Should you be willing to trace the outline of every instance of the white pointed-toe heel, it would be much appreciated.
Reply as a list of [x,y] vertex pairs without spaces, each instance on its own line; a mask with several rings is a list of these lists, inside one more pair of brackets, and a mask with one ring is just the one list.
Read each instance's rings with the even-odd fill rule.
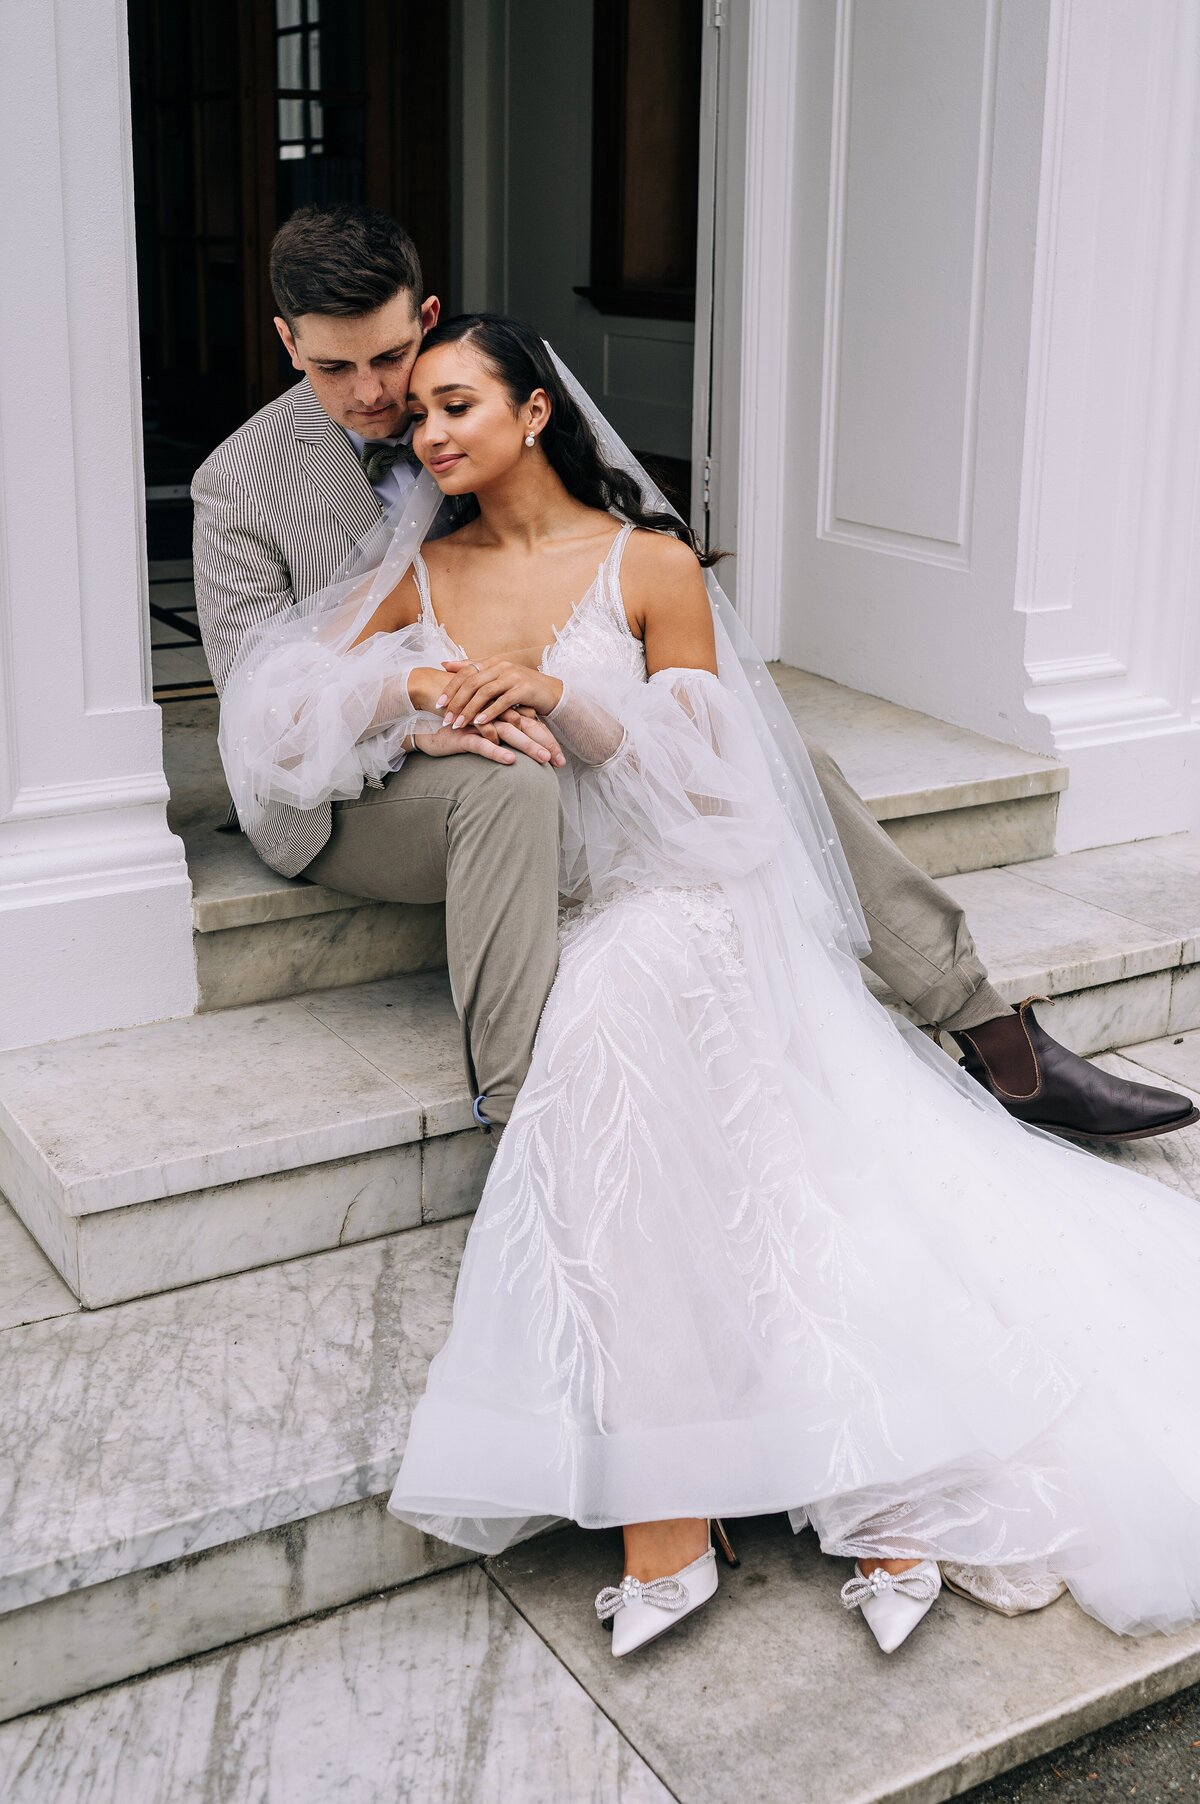
[[713,1539],[714,1532],[724,1557],[731,1566],[739,1564],[720,1521],[711,1522],[709,1544],[704,1553],[677,1573],[646,1582],[627,1575],[619,1586],[602,1589],[595,1601],[596,1614],[602,1623],[611,1619],[613,1636],[612,1653],[619,1658],[655,1639],[706,1603],[716,1593],[718,1582]]
[[854,1576],[841,1588],[841,1601],[848,1611],[859,1607],[882,1652],[891,1653],[903,1643],[926,1614],[941,1591],[941,1574],[935,1561],[927,1560],[899,1574],[892,1574],[877,1566],[869,1576],[863,1575],[856,1562]]

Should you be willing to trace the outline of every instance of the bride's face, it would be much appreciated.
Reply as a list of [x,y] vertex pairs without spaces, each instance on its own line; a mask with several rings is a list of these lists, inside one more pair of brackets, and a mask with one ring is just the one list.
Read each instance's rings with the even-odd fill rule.
[[413,427],[413,449],[446,494],[476,494],[507,475],[532,453],[524,441],[529,432],[537,436],[549,415],[549,403],[541,389],[515,409],[508,390],[486,361],[466,341],[439,346],[419,357],[410,383],[408,405]]

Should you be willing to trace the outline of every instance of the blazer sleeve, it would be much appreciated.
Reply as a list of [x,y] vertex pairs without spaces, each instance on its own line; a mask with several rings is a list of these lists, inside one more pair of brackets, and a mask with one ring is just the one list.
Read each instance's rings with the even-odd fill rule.
[[222,692],[235,656],[247,630],[285,612],[294,601],[291,577],[282,555],[257,514],[250,494],[217,452],[198,468],[191,487],[194,506],[193,560],[198,623],[211,675],[218,692]]

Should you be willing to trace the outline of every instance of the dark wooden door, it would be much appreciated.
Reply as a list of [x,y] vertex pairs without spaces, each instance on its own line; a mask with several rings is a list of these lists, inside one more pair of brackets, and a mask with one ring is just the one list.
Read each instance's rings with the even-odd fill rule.
[[210,448],[294,378],[274,334],[266,258],[275,228],[296,205],[322,200],[362,201],[394,214],[411,230],[425,261],[428,289],[445,292],[450,228],[448,8],[412,0],[129,0],[138,270],[148,469],[159,482],[181,481]]

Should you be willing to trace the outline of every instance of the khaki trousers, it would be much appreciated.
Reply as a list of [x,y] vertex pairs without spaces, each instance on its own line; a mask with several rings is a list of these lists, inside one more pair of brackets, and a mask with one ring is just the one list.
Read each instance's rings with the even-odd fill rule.
[[[538,1023],[557,963],[558,795],[551,769],[521,755],[510,767],[466,753],[437,759],[416,753],[378,789],[367,788],[356,801],[334,805],[332,838],[303,875],[346,894],[412,903],[446,900],[447,964],[460,1021],[467,1078],[492,1122],[504,1124],[526,1073]],[[855,881],[871,936],[870,967],[926,1021],[961,1031],[1006,1012],[1006,1005],[989,984],[960,907],[896,848],[823,748],[806,742]]]
[[334,805],[332,837],[303,875],[346,894],[413,903],[446,901],[447,966],[461,1026],[464,1060],[473,1096],[481,1097],[488,1121],[505,1123],[527,1071],[538,1023],[557,965],[558,790],[554,772],[524,755],[506,766],[469,753],[437,758],[415,753],[378,789],[368,788],[354,801]]
[[988,981],[961,908],[942,888],[905,857],[876,821],[827,751],[806,738],[805,742],[853,877],[872,941],[866,963],[924,1022],[960,1032],[1008,1012],[1008,1006]]

